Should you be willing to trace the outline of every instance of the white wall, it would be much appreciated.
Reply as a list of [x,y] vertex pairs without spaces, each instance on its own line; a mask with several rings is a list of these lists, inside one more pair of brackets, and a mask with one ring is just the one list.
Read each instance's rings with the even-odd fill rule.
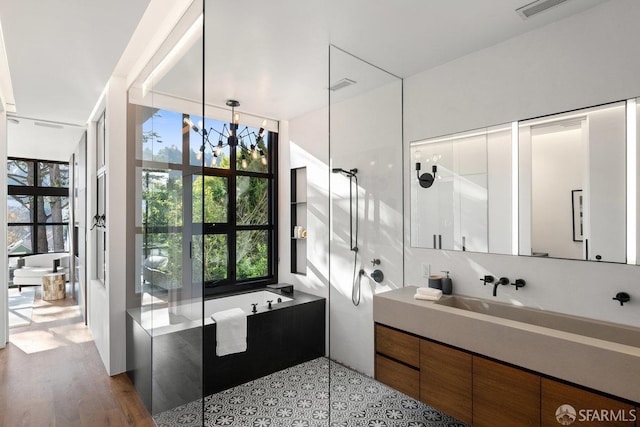
[[[325,108],[281,123],[279,154],[279,186],[280,202],[279,206],[280,254],[279,277],[280,281],[294,284],[296,289],[326,298],[329,298],[328,285],[329,233],[328,224],[329,218],[328,185],[329,181],[328,170],[328,109]],[[307,167],[307,227],[308,235],[306,243],[307,253],[307,263],[306,276],[291,273],[290,254],[290,168]]]
[[[630,98],[640,94],[640,80],[636,77],[640,65],[640,57],[631,53],[637,51],[636,40],[640,39],[640,1],[620,0],[604,3],[585,12],[405,79],[404,102],[405,124],[405,142],[427,138],[433,136],[498,124]],[[512,286],[499,288],[496,300],[515,302],[534,307],[634,325],[640,324],[640,267],[617,264],[427,250],[410,247],[408,229],[405,227],[405,284],[422,284],[420,263],[429,263],[432,270],[451,270],[455,293],[491,298],[491,289],[482,286],[479,278],[486,274],[527,279],[526,287],[517,291]],[[622,307],[611,299],[618,291],[628,291],[632,297],[631,303]],[[405,213],[410,213],[409,190],[405,185]],[[410,179],[412,170],[407,161],[405,165],[405,178]]]
[[[6,219],[7,205],[7,127],[6,112],[4,108],[4,104],[0,97],[0,196],[0,210]],[[8,286],[0,286],[0,348],[4,348],[9,338],[8,311]],[[0,283],[4,284],[8,283],[8,272],[6,267],[0,268]],[[7,261],[7,252],[6,243],[0,244],[0,259]],[[7,223],[5,218],[0,224],[0,236],[7,236]]]
[[[280,281],[293,283],[297,289],[328,298],[329,353],[332,358],[369,375],[373,375],[373,335],[372,294],[402,287],[402,196],[401,151],[393,149],[394,141],[400,141],[401,130],[401,82],[397,81],[363,95],[332,105],[331,116],[334,121],[341,120],[351,125],[333,134],[331,159],[329,159],[329,109],[324,108],[281,124],[280,144],[280,258],[279,273]],[[290,274],[290,239],[290,198],[289,169],[303,166],[307,167],[307,265],[306,276]],[[364,268],[369,275],[373,270],[370,260],[378,257],[386,279],[378,285],[367,276],[362,278],[360,306],[355,307],[351,301],[351,285],[353,270],[353,253],[349,249],[349,221],[348,202],[349,180],[341,175],[329,174],[330,167],[355,168],[359,169],[360,223],[358,269]],[[329,249],[331,249],[331,278],[329,281]],[[330,195],[333,203],[330,212],[329,201]]]
[[87,194],[87,183],[86,179],[87,173],[87,135],[83,135],[74,152],[74,160],[77,165],[75,169],[78,175],[74,175],[74,191],[77,191],[76,200],[74,204],[74,226],[78,226],[78,240],[75,244],[77,249],[78,255],[76,262],[75,280],[78,285],[78,293],[76,296],[84,321],[88,321],[85,315],[86,311],[87,285],[86,281],[88,276],[86,258],[87,212],[87,206],[86,202]]
[[[401,109],[402,82],[398,80],[371,91],[330,106],[331,167],[347,169],[357,168],[359,199],[359,226],[357,270],[364,269],[366,274],[361,281],[361,297],[358,307],[352,304],[352,286],[354,262],[354,252],[350,250],[349,229],[349,179],[341,174],[331,174],[330,181],[331,208],[330,223],[331,231],[330,252],[330,352],[331,358],[368,375],[374,375],[374,338],[372,304],[374,294],[403,287],[403,250],[400,238],[402,234],[402,152],[392,148],[400,145],[402,128]],[[380,283],[374,282],[369,276],[375,268],[384,272],[384,280]],[[371,262],[375,258],[380,260],[380,265],[373,266]]]
[[[126,191],[127,154],[124,148],[126,139],[126,110],[127,104],[125,78],[112,77],[108,84],[105,101],[106,109],[106,174],[107,178],[106,205],[107,243],[105,284],[96,280],[95,261],[95,243],[96,233],[89,233],[87,261],[88,274],[92,275],[88,279],[88,324],[101,357],[110,376],[126,371],[125,301],[127,248],[126,241],[122,236],[126,236],[126,208],[127,204]],[[96,179],[95,168],[95,123],[88,132],[88,186],[91,188]],[[90,219],[95,213],[95,191],[87,193],[87,215]]]

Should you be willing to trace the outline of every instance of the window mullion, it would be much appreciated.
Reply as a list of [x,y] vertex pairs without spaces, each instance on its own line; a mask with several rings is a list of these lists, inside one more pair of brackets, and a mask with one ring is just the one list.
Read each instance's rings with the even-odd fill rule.
[[[228,191],[229,199],[227,216],[228,220],[228,255],[229,259],[228,266],[229,275],[228,276],[232,282],[236,281],[236,275],[237,255],[236,251],[237,245],[236,239],[237,239],[236,225],[237,217],[236,212],[237,208],[236,185],[236,175],[232,173],[228,181]],[[236,166],[235,155],[232,155],[233,160],[230,166],[234,171]],[[233,149],[230,152],[235,153]]]

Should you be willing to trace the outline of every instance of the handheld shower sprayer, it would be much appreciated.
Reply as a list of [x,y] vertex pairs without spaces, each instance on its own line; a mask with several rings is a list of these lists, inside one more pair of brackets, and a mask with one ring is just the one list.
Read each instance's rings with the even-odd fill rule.
[[[349,211],[350,221],[349,225],[350,243],[350,250],[354,252],[354,264],[352,286],[352,302],[355,306],[359,305],[360,299],[360,280],[356,279],[357,266],[358,244],[359,214],[358,179],[357,174],[359,169],[355,168],[348,170],[341,168],[332,168],[332,173],[339,173],[344,175],[349,178],[350,183],[349,192]],[[355,181],[355,219],[353,213],[354,198],[353,195],[353,184]],[[355,223],[355,235],[354,232],[354,221]]]

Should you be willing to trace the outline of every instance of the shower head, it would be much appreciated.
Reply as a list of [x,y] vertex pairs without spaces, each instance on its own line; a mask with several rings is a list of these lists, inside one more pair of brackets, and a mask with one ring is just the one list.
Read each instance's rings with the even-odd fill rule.
[[344,169],[340,168],[332,168],[332,173],[342,173],[349,177],[355,177],[358,170],[355,168],[348,171]]

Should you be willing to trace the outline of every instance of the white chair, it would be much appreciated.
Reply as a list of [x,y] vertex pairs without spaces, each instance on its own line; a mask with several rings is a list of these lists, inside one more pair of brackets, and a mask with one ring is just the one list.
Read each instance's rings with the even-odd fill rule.
[[38,254],[25,256],[20,259],[18,264],[20,268],[15,269],[13,273],[13,282],[20,291],[22,286],[38,286],[42,284],[42,278],[45,274],[49,274],[54,272],[65,273],[67,276],[69,272],[69,255],[66,253],[49,253],[45,254]]

